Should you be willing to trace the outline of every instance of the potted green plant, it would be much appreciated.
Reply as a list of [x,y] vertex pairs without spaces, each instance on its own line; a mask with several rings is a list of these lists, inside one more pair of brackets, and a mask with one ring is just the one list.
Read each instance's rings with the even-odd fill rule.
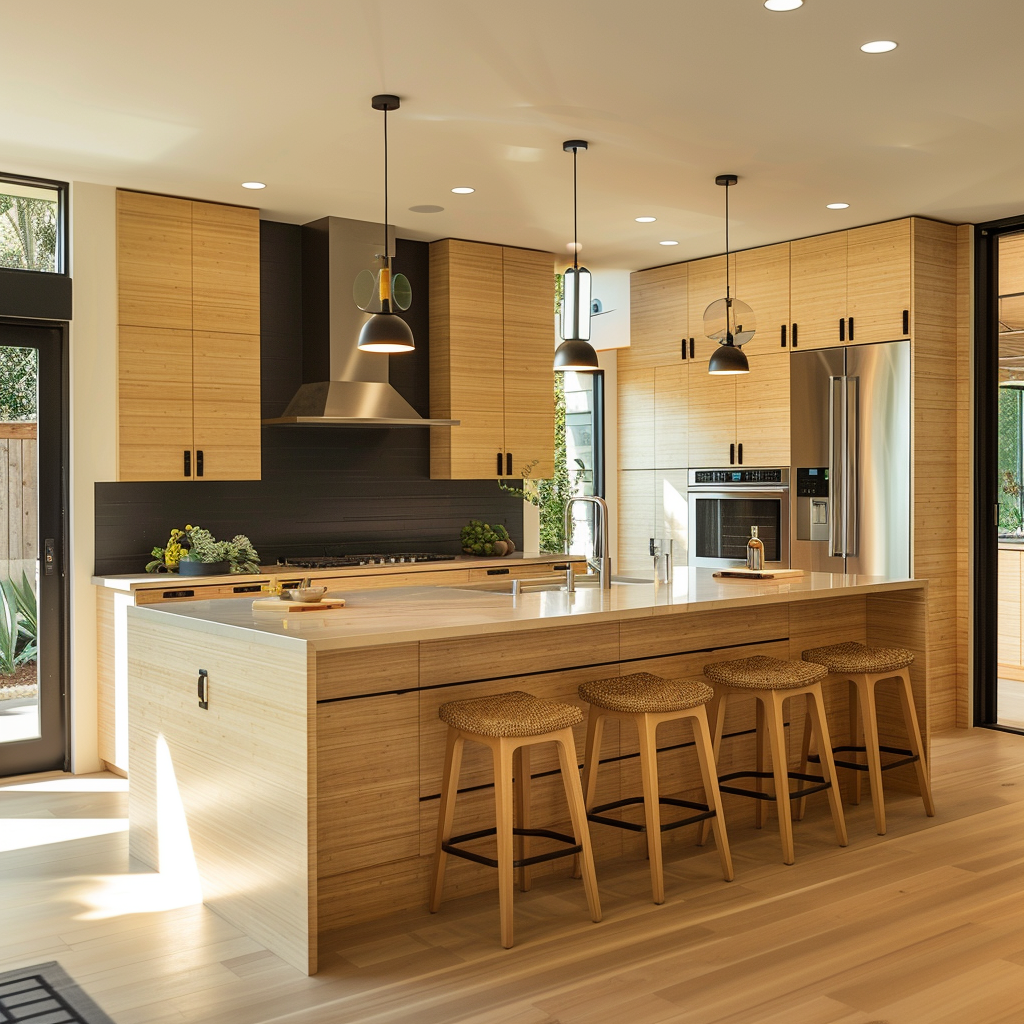
[[258,554],[246,535],[237,535],[229,541],[218,542],[207,529],[187,524],[184,530],[172,529],[166,546],[152,549],[153,560],[146,567],[147,572],[176,572],[180,575],[191,576],[208,576],[230,574],[253,574],[259,572]]

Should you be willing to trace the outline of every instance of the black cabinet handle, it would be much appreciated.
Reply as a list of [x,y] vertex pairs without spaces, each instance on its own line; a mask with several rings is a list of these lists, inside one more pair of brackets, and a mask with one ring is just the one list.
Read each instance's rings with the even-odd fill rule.
[[787,332],[787,325],[782,323],[781,327],[780,346],[785,349],[787,342],[786,338]]
[[742,442],[737,445],[738,453],[738,462],[741,466],[743,463],[743,444]]
[[846,341],[845,334],[845,319],[840,318],[839,323],[839,341]]
[[233,587],[233,593],[237,594],[252,593],[260,593],[263,588],[263,584],[253,584],[255,585],[237,586]]
[[184,450],[183,456],[184,462],[184,470],[183,475],[187,478],[191,477],[191,450]]
[[513,461],[512,458],[512,453],[508,452],[510,453],[506,453],[506,475],[511,476],[512,474]]
[[797,322],[792,324],[791,341],[791,347],[795,349],[798,345],[798,326]]
[[487,574],[491,576],[496,575],[506,575],[510,573],[510,570],[507,568],[499,568],[497,569],[488,569]]
[[854,318],[849,316],[849,326],[848,331],[849,339],[852,343],[854,340]]
[[681,360],[685,361],[687,358],[687,339],[682,337],[681,342]]
[[209,679],[207,670],[200,669],[198,677],[198,707],[205,710],[209,708]]
[[203,477],[204,473],[204,455],[203,450],[196,450],[196,477]]
[[730,465],[735,464],[735,449],[736,447],[734,442],[730,446]]
[[691,361],[695,357],[694,352],[694,339],[690,337],[689,342],[689,353]]
[[496,471],[498,476],[502,476],[502,453],[498,451],[497,456],[497,469]]
[[904,309],[902,313],[903,333],[905,335],[910,333],[909,328],[909,310]]

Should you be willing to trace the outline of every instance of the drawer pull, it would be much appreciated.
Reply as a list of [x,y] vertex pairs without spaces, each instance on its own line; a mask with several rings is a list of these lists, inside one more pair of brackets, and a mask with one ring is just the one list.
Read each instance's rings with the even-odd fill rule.
[[498,568],[494,569],[488,569],[487,574],[492,576],[495,575],[506,575],[510,573],[509,568]]
[[254,584],[256,585],[238,586],[233,587],[233,592],[237,594],[254,593],[258,593],[262,592],[263,586],[262,584]]
[[193,597],[195,593],[194,590],[170,590],[168,591],[164,591],[161,596],[163,600],[181,598],[189,598]]

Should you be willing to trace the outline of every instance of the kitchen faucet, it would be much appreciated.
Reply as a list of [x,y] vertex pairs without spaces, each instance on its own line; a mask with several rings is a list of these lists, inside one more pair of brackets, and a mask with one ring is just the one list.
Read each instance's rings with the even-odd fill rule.
[[611,589],[611,570],[609,550],[609,524],[608,505],[602,497],[594,495],[577,495],[569,498],[565,505],[564,520],[565,554],[570,554],[572,531],[572,507],[575,502],[586,502],[594,504],[597,509],[594,551],[593,559],[587,558],[588,565],[598,571],[601,589]]

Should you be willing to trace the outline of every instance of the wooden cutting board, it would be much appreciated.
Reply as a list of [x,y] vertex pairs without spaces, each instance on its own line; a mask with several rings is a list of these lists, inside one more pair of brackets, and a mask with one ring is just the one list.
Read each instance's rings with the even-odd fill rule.
[[288,614],[334,610],[344,607],[346,602],[341,598],[324,598],[315,603],[303,603],[286,600],[276,597],[270,597],[253,600],[253,611],[262,611],[280,614]]
[[805,571],[798,569],[775,569],[753,570],[742,568],[717,571],[712,575],[716,578],[763,579],[788,578],[803,576]]

